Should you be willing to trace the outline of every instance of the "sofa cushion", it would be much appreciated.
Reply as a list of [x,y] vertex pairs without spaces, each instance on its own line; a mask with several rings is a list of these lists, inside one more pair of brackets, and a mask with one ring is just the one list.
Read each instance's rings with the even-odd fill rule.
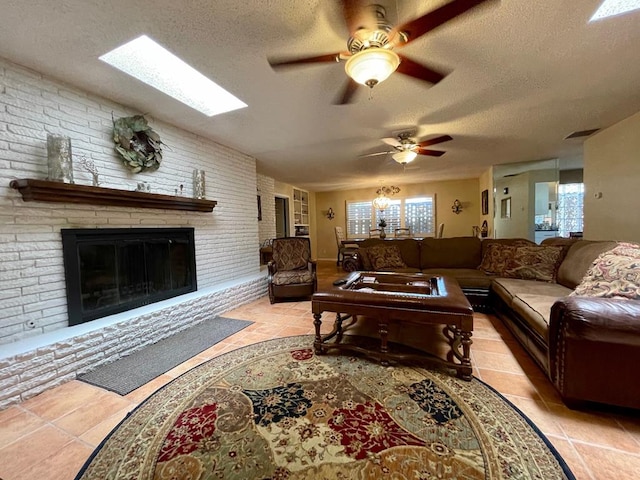
[[434,268],[432,269],[426,269],[422,271],[425,275],[438,275],[450,277],[456,279],[462,288],[472,288],[489,289],[493,278],[487,275],[483,271],[472,268],[458,268],[454,269],[440,268]]
[[585,276],[572,294],[576,296],[587,296],[594,297],[640,299],[640,246],[628,243],[621,243],[612,249],[599,255]]
[[294,270],[279,271],[274,274],[272,281],[274,285],[291,285],[308,283],[312,283],[314,279],[312,272],[307,269],[300,269]]
[[409,239],[403,239],[393,240],[391,243],[399,248],[402,259],[407,267],[419,270],[421,268],[420,261],[420,242],[414,239],[407,238]]
[[617,243],[613,241],[598,241],[580,240],[571,245],[564,259],[558,269],[556,281],[560,284],[573,290],[580,282],[597,257],[602,253],[615,247]]
[[529,294],[520,294],[514,298],[511,307],[517,315],[518,314],[548,345],[548,330],[550,315],[552,305],[557,301],[558,297],[552,296]]
[[503,275],[512,278],[518,278],[551,282],[555,280],[557,270],[565,252],[562,246],[548,246],[535,245],[531,246],[516,246],[514,254]]
[[403,260],[397,245],[377,245],[368,248],[368,255],[374,270],[376,270],[406,268],[407,266]]
[[476,237],[452,237],[450,238],[426,238],[422,240],[420,254],[420,267],[423,269],[440,268],[477,268],[481,261],[481,240]]
[[567,296],[573,291],[561,285],[554,283],[540,282],[528,280],[509,278],[494,278],[491,287],[492,291],[502,299],[506,305],[511,307],[514,297],[528,294],[546,296],[559,298]]

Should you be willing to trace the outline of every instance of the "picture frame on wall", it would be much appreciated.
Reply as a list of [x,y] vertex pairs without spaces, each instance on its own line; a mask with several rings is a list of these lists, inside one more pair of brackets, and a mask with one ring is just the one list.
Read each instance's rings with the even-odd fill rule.
[[481,197],[481,201],[482,215],[488,215],[489,211],[489,206],[488,189],[486,189],[482,191]]

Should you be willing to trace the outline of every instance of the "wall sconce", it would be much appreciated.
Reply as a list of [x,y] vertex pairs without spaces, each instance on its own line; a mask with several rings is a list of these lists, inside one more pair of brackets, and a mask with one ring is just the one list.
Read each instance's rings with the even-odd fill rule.
[[331,207],[330,206],[326,213],[326,217],[330,220],[332,220],[335,216],[335,214]]
[[458,214],[460,214],[462,210],[462,203],[457,199],[456,199],[453,204],[451,208],[452,208],[453,213]]

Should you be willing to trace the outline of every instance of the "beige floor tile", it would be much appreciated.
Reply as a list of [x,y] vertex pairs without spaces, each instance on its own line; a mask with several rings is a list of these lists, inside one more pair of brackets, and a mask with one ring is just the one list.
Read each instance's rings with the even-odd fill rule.
[[597,477],[592,477],[588,468],[584,462],[580,454],[575,449],[571,442],[563,438],[559,438],[551,436],[548,438],[574,475],[577,480],[596,480]]
[[581,457],[591,473],[593,478],[599,480],[636,480],[639,478],[640,466],[640,456],[630,454],[614,450],[605,449],[596,447],[596,446],[573,442],[575,448]]
[[73,441],[60,451],[41,462],[36,463],[28,468],[21,474],[15,477],[15,480],[31,480],[35,479],[60,480],[69,480],[74,478],[91,454],[93,450],[93,448],[79,441]]
[[55,389],[49,390],[21,404],[22,407],[46,419],[51,421],[61,417],[78,408],[104,395],[104,390],[92,385],[76,380],[66,383]]
[[567,438],[561,427],[553,419],[548,408],[543,402],[511,395],[504,395],[511,402],[520,410],[547,436],[552,435],[559,438]]
[[205,362],[207,359],[199,356],[199,353],[198,355],[186,361],[164,373],[172,378],[176,378],[192,368]]
[[107,392],[102,395],[54,421],[54,425],[75,436],[79,436],[86,432],[100,423],[106,418],[126,408],[133,409],[134,403],[128,399],[111,392]]
[[5,447],[11,443],[32,432],[46,425],[46,421],[32,413],[13,406],[15,414],[11,415],[7,415],[4,419],[0,418],[0,449]]
[[6,447],[0,450],[0,478],[7,480],[11,480],[23,474],[26,470],[58,453],[67,445],[74,442],[74,438],[70,435],[50,425],[46,425],[40,428],[12,443]]
[[125,398],[133,402],[137,403],[141,402],[153,393],[160,388],[173,380],[173,378],[168,375],[163,374],[151,381],[126,395]]
[[618,450],[640,455],[640,448],[634,438],[613,418],[605,414],[593,412],[572,410],[563,405],[549,405],[550,411],[569,439]]
[[80,439],[92,446],[97,447],[108,434],[127,416],[127,414],[136,407],[131,408],[125,408],[107,418],[92,428],[85,432],[80,437]]
[[507,394],[537,401],[542,400],[536,389],[529,379],[523,375],[480,368],[478,368],[479,378],[503,394]]
[[512,373],[519,374],[524,374],[523,370],[517,361],[511,353],[506,354],[500,353],[488,352],[476,350],[472,347],[472,363],[480,369],[487,369]]

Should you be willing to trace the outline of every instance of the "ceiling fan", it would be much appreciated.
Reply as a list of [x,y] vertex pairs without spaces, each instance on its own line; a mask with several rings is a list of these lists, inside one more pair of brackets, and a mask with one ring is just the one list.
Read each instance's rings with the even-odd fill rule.
[[439,157],[447,153],[443,151],[427,149],[425,147],[441,143],[452,140],[452,136],[444,135],[431,139],[420,142],[417,142],[411,138],[414,132],[400,132],[393,138],[383,138],[382,141],[388,145],[392,146],[394,150],[369,154],[364,157],[388,154],[394,152],[392,156],[393,160],[403,165],[409,163],[415,159],[417,155],[423,155]]
[[284,59],[268,59],[272,69],[308,64],[346,61],[345,68],[347,74],[350,78],[335,103],[340,104],[350,103],[359,84],[365,85],[371,88],[383,81],[396,71],[405,75],[433,84],[437,83],[447,75],[394,52],[394,48],[399,48],[406,45],[441,25],[457,17],[476,6],[490,0],[454,0],[420,17],[396,26],[390,25],[385,17],[385,8],[379,5],[362,6],[363,0],[341,0],[344,17],[350,33],[347,43],[348,51],[344,51],[316,56]]

